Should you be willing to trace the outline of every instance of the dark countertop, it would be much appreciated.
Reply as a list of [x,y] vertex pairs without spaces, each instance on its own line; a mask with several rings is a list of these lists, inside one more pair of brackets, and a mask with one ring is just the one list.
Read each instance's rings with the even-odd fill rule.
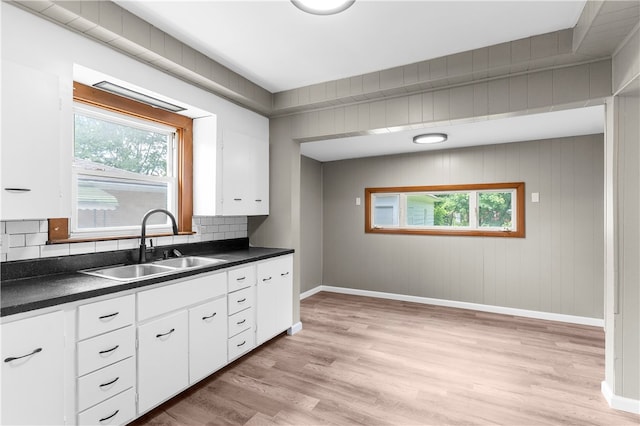
[[[226,262],[195,269],[181,271],[168,275],[131,282],[122,282],[76,272],[77,270],[88,269],[86,260],[82,263],[82,267],[75,270],[15,278],[7,279],[4,275],[1,283],[0,304],[0,316],[6,316],[81,300],[142,287],[208,272],[293,253],[292,249],[249,247],[239,249],[235,247],[221,248],[217,247],[205,248],[200,243],[198,251],[190,250],[184,246],[179,246],[185,255],[209,256],[226,260]],[[29,268],[38,269],[35,265],[38,261],[32,261],[31,264],[23,263],[21,269]],[[106,265],[92,265],[93,267],[110,266]]]

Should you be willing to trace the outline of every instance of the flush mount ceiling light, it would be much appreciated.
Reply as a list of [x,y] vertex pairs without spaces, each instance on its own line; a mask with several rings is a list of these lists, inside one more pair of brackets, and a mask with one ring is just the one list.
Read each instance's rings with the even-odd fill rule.
[[112,93],[146,104],[173,112],[179,112],[187,109],[161,100],[126,88],[106,81],[102,81],[93,85],[93,86]]
[[356,0],[290,0],[294,5],[301,10],[308,13],[318,15],[330,15],[339,13],[349,8]]
[[413,143],[420,144],[434,144],[443,142],[447,140],[448,135],[444,133],[430,133],[418,135],[413,137]]

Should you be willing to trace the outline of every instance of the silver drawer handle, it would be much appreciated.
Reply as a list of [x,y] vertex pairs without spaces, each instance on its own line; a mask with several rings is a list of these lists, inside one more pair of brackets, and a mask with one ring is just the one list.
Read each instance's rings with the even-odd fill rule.
[[234,201],[242,201],[242,198],[234,198]]
[[30,353],[25,355],[14,357],[9,357],[4,360],[5,363],[7,363],[20,359],[24,358],[29,357],[42,351],[42,348],[36,348]]
[[113,347],[113,348],[105,350],[99,351],[99,354],[103,355],[114,351],[119,348],[119,345],[117,345]]
[[264,282],[269,281],[273,278],[271,276],[267,278],[264,278],[262,281]]
[[103,418],[97,421],[102,422],[103,422],[108,420],[112,418],[118,414],[119,412],[119,410],[116,410],[114,413],[109,416]]
[[262,199],[256,199],[255,202],[262,202]]
[[100,316],[99,319],[102,320],[110,319],[118,315],[119,313],[120,312],[116,312],[111,314]]
[[240,277],[235,280],[239,281],[244,281],[246,278],[246,276],[242,276],[244,277]]
[[204,320],[210,319],[216,316],[217,314],[215,311],[212,315],[208,316],[201,317],[203,318],[201,319]]
[[247,299],[245,298],[241,299],[236,302],[239,304],[246,302]]
[[236,347],[240,347],[246,344],[246,340],[241,343],[236,345],[238,346]]
[[246,322],[246,319],[242,319],[244,320],[237,322],[237,325],[240,325]]
[[171,330],[165,333],[161,333],[156,335],[156,338],[160,338],[171,334],[174,332],[175,332],[175,328],[172,328]]
[[102,384],[99,385],[100,388],[109,386],[113,384],[119,380],[119,377],[116,377],[116,378],[109,382]]
[[289,275],[289,272],[285,272],[287,273],[281,273],[282,278],[283,277]]

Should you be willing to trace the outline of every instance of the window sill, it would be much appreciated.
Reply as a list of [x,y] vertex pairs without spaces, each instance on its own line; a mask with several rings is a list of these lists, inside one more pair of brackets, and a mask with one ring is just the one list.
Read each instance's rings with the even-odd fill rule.
[[444,230],[430,229],[405,229],[375,228],[366,228],[365,233],[393,234],[414,235],[431,235],[464,236],[489,237],[525,238],[525,234],[524,229],[516,231],[494,231],[472,230],[456,230],[448,229]]
[[[102,237],[80,238],[52,239],[49,240],[45,243],[48,245],[76,243],[81,243],[103,241],[110,241],[130,239],[139,239],[141,235],[123,235],[125,236]],[[170,236],[174,236],[174,233],[156,233],[152,234],[147,234],[146,237],[149,238],[163,237]],[[194,235],[196,232],[179,232],[177,235],[179,236],[186,235]]]

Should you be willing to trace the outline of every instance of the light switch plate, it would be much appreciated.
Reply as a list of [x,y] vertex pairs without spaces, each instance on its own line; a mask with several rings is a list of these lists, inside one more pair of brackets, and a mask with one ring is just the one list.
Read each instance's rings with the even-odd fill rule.
[[355,202],[356,206],[360,206],[361,204],[361,199],[360,197],[356,197]]
[[531,194],[531,199],[532,203],[538,203],[539,201],[539,193],[535,192]]

